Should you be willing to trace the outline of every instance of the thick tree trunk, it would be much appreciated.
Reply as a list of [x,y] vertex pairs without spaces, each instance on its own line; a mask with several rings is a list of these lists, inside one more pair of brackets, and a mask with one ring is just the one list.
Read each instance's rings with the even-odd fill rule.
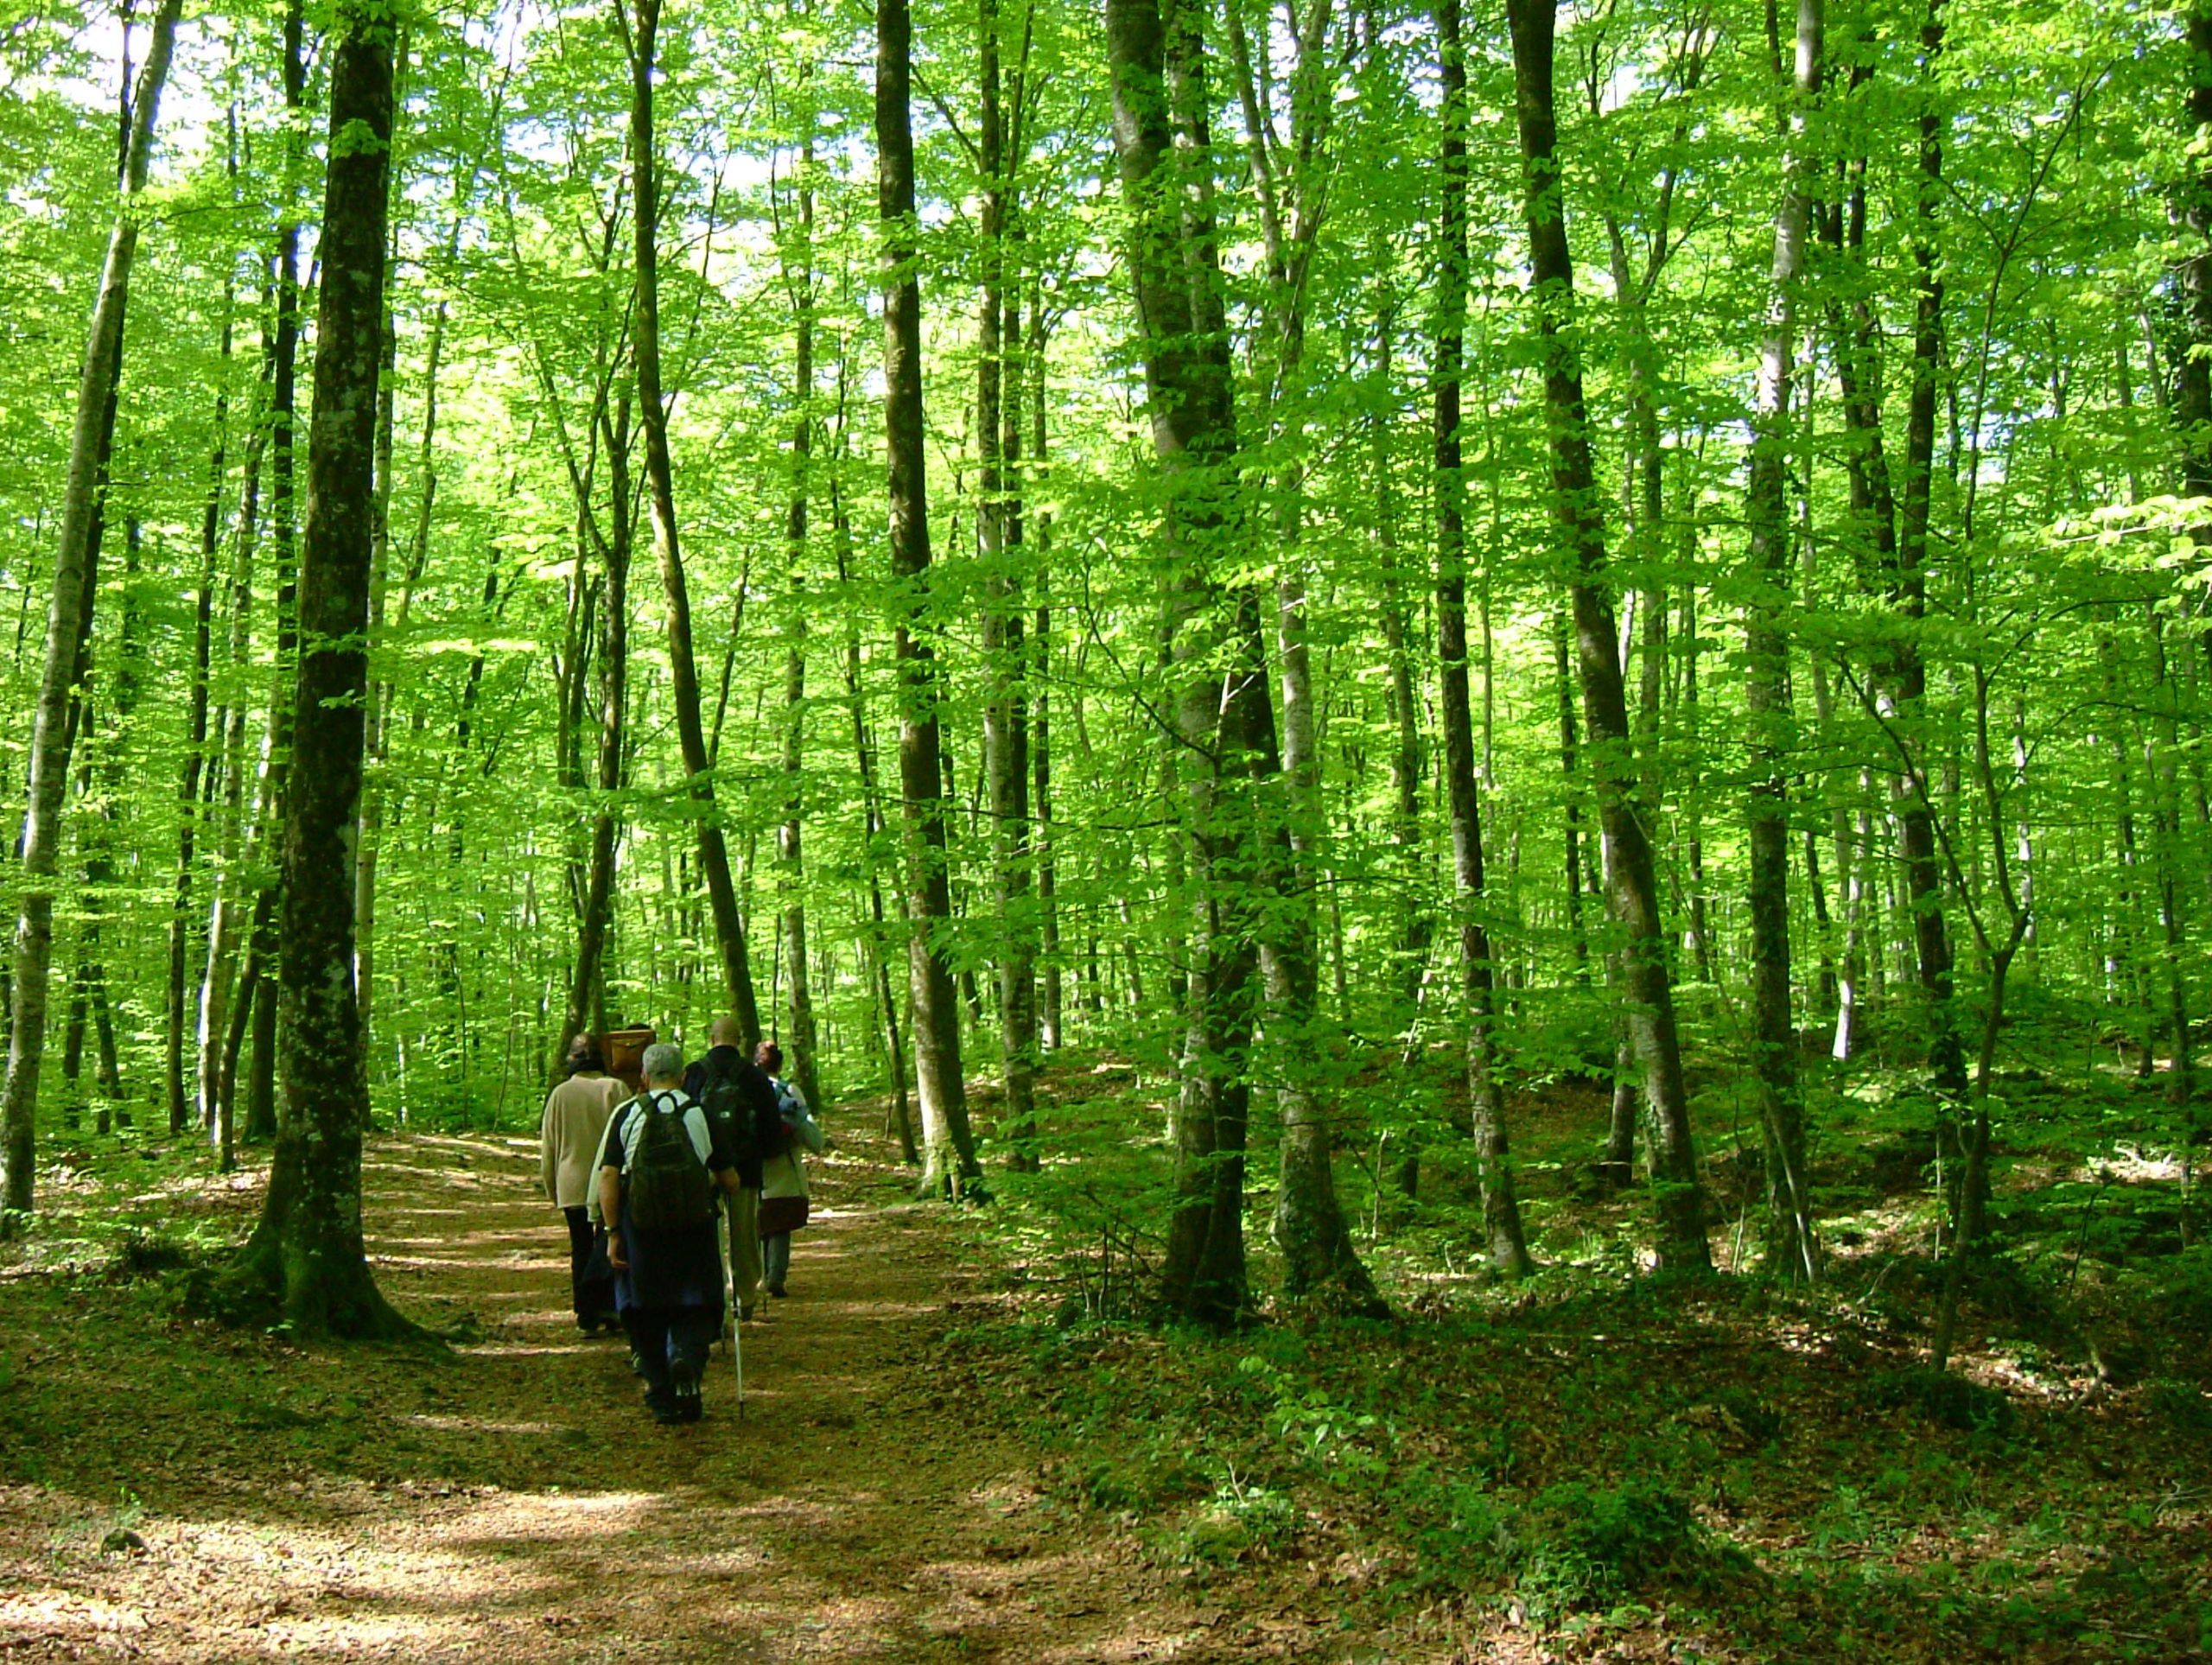
[[1628,938],[1624,948],[1631,1036],[1643,1071],[1651,1123],[1651,1171],[1660,1225],[1659,1264],[1667,1268],[1701,1271],[1711,1265],[1673,1005],[1672,983],[1652,857],[1640,805],[1612,602],[1606,573],[1602,515],[1592,467],[1580,365],[1573,332],[1573,278],[1555,149],[1553,50],[1555,17],[1549,0],[1509,0],[1534,296],[1543,361],[1552,457],[1552,493],[1571,595],[1577,658],[1599,817],[1606,848],[1606,879],[1611,911]]
[[630,146],[635,242],[635,279],[632,340],[653,543],[667,598],[671,689],[689,793],[696,814],[698,856],[711,911],[723,979],[748,1051],[760,1039],[761,1029],[737,896],[717,806],[713,767],[702,723],[686,577],[679,543],[660,359],[657,237],[659,207],[653,103],[657,34],[662,0],[634,0],[634,26],[629,35],[632,91]]
[[11,976],[10,1034],[3,1097],[0,1097],[0,1230],[9,1217],[34,1208],[37,1093],[44,1046],[62,804],[69,771],[67,726],[79,639],[86,625],[100,459],[109,448],[130,273],[137,244],[137,200],[144,189],[159,100],[173,49],[181,0],[162,0],[135,99],[117,216],[111,230],[79,378],[47,625],[46,648],[31,729],[25,817],[21,836],[20,914]]
[[899,756],[904,827],[909,984],[924,1135],[923,1195],[974,1190],[981,1178],[969,1121],[962,1063],[959,1011],[947,938],[952,928],[946,823],[948,809],[940,763],[940,681],[933,650],[926,489],[913,143],[910,107],[912,21],[906,0],[877,0],[874,107],[884,293],[884,367],[892,571],[906,599],[895,632],[900,718]]
[[1248,589],[1225,594],[1217,574],[1240,528],[1235,470],[1238,446],[1212,202],[1213,179],[1201,17],[1180,1],[1109,0],[1105,18],[1118,163],[1132,225],[1131,268],[1142,333],[1147,413],[1165,494],[1168,639],[1176,686],[1173,720],[1185,781],[1192,918],[1181,1091],[1175,1119],[1177,1202],[1163,1261],[1161,1299],[1170,1311],[1217,1326],[1239,1322],[1250,1304],[1242,1226],[1250,1044],[1254,1030],[1257,830],[1252,818],[1250,764],[1268,738],[1265,668],[1250,658],[1259,638],[1259,603]]
[[355,843],[365,747],[370,560],[369,527],[384,305],[390,149],[393,117],[393,48],[388,23],[350,10],[340,12],[330,91],[331,150],[322,235],[314,400],[299,591],[301,632],[293,739],[302,764],[286,794],[279,995],[283,1104],[264,1214],[238,1268],[241,1284],[278,1310],[296,1331],[352,1336],[392,1334],[407,1327],[378,1293],[365,1260],[361,1223],[361,1141],[370,1108],[353,977]]
[[1518,1279],[1534,1269],[1518,1207],[1495,1042],[1495,969],[1489,932],[1487,882],[1476,769],[1466,628],[1465,503],[1461,415],[1468,262],[1467,232],[1466,75],[1459,0],[1437,0],[1435,14],[1442,60],[1441,227],[1433,376],[1435,516],[1438,556],[1437,621],[1445,782],[1457,893],[1465,1074],[1482,1204],[1485,1252],[1500,1274]]
[[1804,185],[1807,125],[1823,90],[1825,0],[1798,0],[1794,79],[1784,115],[1780,199],[1775,219],[1768,315],[1760,346],[1746,509],[1751,585],[1745,607],[1746,701],[1749,715],[1748,891],[1753,963],[1752,1042],[1766,1165],[1766,1266],[1776,1276],[1810,1281],[1818,1276],[1807,1154],[1791,1012],[1787,760],[1791,746],[1787,615],[1792,599],[1787,489],[1797,290],[1806,267],[1809,206]]

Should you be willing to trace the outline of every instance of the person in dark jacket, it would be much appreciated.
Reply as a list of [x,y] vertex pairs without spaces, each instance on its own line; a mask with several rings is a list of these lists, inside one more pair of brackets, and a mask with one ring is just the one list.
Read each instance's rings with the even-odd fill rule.
[[649,1145],[665,1152],[667,1141],[645,1123],[672,1117],[702,1169],[702,1203],[715,1188],[733,1196],[741,1188],[727,1155],[714,1138],[705,1113],[678,1087],[682,1051],[665,1042],[648,1047],[642,1060],[647,1090],[617,1111],[609,1124],[600,1169],[601,1210],[609,1227],[609,1259],[615,1274],[615,1300],[647,1386],[646,1402],[658,1422],[698,1421],[702,1414],[701,1389],[707,1354],[721,1326],[725,1308],[717,1221],[710,1211],[683,1223],[648,1223],[632,1216],[632,1164]]
[[763,1274],[762,1255],[756,1223],[763,1182],[763,1153],[781,1147],[782,1122],[776,1091],[766,1076],[748,1059],[741,1048],[743,1028],[734,1016],[715,1018],[709,1028],[708,1052],[686,1068],[683,1087],[694,1101],[706,1105],[709,1092],[726,1080],[736,1083],[741,1103],[751,1112],[751,1138],[726,1122],[714,1129],[717,1141],[726,1153],[734,1153],[738,1188],[731,1196],[727,1209],[731,1268],[740,1319],[752,1319],[760,1300]]

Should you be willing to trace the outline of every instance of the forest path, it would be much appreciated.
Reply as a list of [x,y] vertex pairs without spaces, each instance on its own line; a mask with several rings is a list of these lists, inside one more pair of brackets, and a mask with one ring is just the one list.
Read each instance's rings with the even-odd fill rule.
[[[441,1362],[401,1349],[289,1349],[237,1339],[194,1400],[115,1395],[113,1414],[156,1425],[118,1430],[110,1454],[143,1502],[127,1517],[144,1547],[128,1554],[88,1554],[78,1542],[99,1458],[83,1452],[72,1493],[0,1490],[0,1659],[515,1661],[1084,1661],[1205,1658],[1205,1635],[1122,1548],[1044,1503],[1030,1484],[1039,1453],[964,1411],[931,1344],[969,1271],[943,1211],[905,1201],[902,1177],[865,1138],[812,1163],[817,1222],[797,1238],[789,1298],[744,1331],[748,1403],[741,1421],[727,1344],[711,1361],[703,1424],[662,1428],[645,1415],[620,1342],[580,1338],[568,1310],[565,1233],[537,1189],[535,1141],[400,1134],[370,1149],[366,1223],[379,1282],[404,1312],[441,1326],[472,1312],[482,1336]],[[241,1407],[219,1379],[235,1362],[257,1402]],[[53,1552],[46,1567],[29,1550],[43,1534]]]

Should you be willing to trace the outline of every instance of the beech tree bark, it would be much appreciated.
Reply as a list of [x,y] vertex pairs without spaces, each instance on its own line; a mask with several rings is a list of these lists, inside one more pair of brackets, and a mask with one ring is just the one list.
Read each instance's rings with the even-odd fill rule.
[[634,0],[634,24],[624,20],[632,85],[630,143],[635,234],[632,353],[653,542],[667,599],[671,689],[689,793],[696,816],[698,857],[708,894],[725,983],[749,1052],[762,1033],[743,926],[716,801],[711,757],[703,728],[685,572],[680,549],[660,361],[657,233],[659,208],[653,105],[656,42],[662,0]]
[[1437,0],[1435,14],[1441,58],[1440,233],[1433,386],[1440,716],[1444,742],[1444,771],[1457,897],[1465,1076],[1482,1203],[1486,1251],[1498,1272],[1516,1279],[1535,1269],[1519,1212],[1494,1043],[1495,972],[1487,919],[1486,880],[1468,670],[1461,396],[1468,262],[1467,233],[1466,74],[1459,0]]
[[593,513],[588,483],[581,486],[577,508],[582,530],[601,559],[599,645],[596,657],[598,719],[594,785],[595,792],[578,926],[577,950],[551,1071],[559,1071],[575,1035],[599,1027],[606,944],[613,921],[615,868],[621,821],[615,800],[625,782],[628,695],[628,581],[632,557],[633,492],[630,473],[631,409],[624,395],[610,416],[602,404],[598,422],[608,472],[609,506],[604,534]]
[[1171,731],[1185,794],[1191,917],[1181,1089],[1174,1122],[1177,1201],[1162,1266],[1161,1301],[1171,1312],[1218,1327],[1239,1322],[1250,1306],[1242,1217],[1251,1046],[1255,1019],[1259,833],[1255,819],[1253,766],[1274,750],[1265,665],[1253,657],[1260,640],[1261,603],[1248,588],[1227,591],[1217,575],[1242,531],[1236,473],[1238,448],[1215,220],[1202,18],[1183,0],[1107,0],[1106,29],[1118,166],[1133,226],[1131,257],[1155,460],[1165,485],[1168,644],[1176,687]]
[[25,815],[21,835],[20,912],[11,975],[10,1033],[4,1090],[0,1090],[0,1231],[10,1217],[34,1208],[37,1096],[47,1023],[54,892],[70,755],[67,724],[79,639],[88,621],[100,460],[110,446],[130,275],[139,234],[137,202],[145,188],[159,100],[171,59],[182,0],[163,0],[156,17],[133,106],[117,214],[111,229],[79,378],[47,622],[47,640],[31,728]]
[[358,0],[339,12],[330,90],[330,131],[305,521],[299,577],[300,650],[293,707],[292,742],[302,762],[285,796],[278,989],[283,1100],[265,1209],[235,1273],[242,1291],[276,1309],[296,1331],[347,1337],[391,1335],[409,1329],[378,1293],[365,1259],[361,1219],[361,1146],[370,1107],[354,976],[355,855],[369,688],[366,646],[378,372],[382,357],[390,152],[394,113],[392,26],[381,10]]
[[899,756],[904,827],[909,984],[924,1138],[922,1196],[975,1191],[981,1176],[969,1125],[961,1057],[960,1016],[948,941],[952,915],[946,846],[948,810],[940,758],[940,677],[931,641],[931,547],[927,513],[913,141],[911,119],[912,21],[906,0],[877,0],[874,122],[878,153],[891,565],[902,593],[895,637],[900,719]]
[[1787,488],[1797,290],[1805,268],[1810,208],[1804,184],[1808,121],[1822,92],[1825,0],[1798,0],[1794,72],[1781,122],[1784,141],[1779,204],[1776,212],[1768,315],[1760,348],[1747,498],[1751,588],[1745,607],[1746,702],[1749,714],[1748,886],[1752,939],[1754,1075],[1759,1096],[1767,1179],[1766,1266],[1785,1280],[1817,1278],[1817,1260],[1791,1012],[1787,757],[1789,743],[1789,645],[1784,619],[1792,601]]
[[810,138],[802,146],[797,192],[798,219],[795,239],[784,261],[794,311],[794,391],[798,410],[792,429],[792,477],[785,537],[791,574],[783,622],[786,639],[785,706],[780,764],[786,785],[784,817],[778,831],[778,855],[784,892],[784,929],[790,973],[791,1038],[789,1073],[810,1107],[821,1109],[817,1030],[812,996],[804,860],[805,684],[809,595],[805,578],[814,432],[816,296],[813,262],[815,149]]
[[1557,159],[1553,54],[1555,19],[1551,0],[1509,0],[1519,138],[1523,159],[1532,283],[1544,371],[1554,511],[1560,529],[1572,604],[1574,644],[1600,823],[1606,849],[1605,880],[1611,912],[1626,933],[1624,958],[1630,1033],[1643,1075],[1650,1121],[1652,1184],[1660,1224],[1658,1263],[1666,1269],[1704,1270],[1711,1264],[1675,1015],[1660,899],[1641,804],[1605,556],[1601,499],[1595,486],[1574,318],[1573,276]]
[[980,226],[983,269],[978,327],[976,429],[978,442],[977,549],[989,595],[982,626],[988,695],[983,715],[985,769],[993,826],[992,855],[997,918],[998,1014],[1004,1101],[1001,1125],[1011,1168],[1033,1170],[1037,1057],[1036,923],[1031,899],[1029,652],[1025,639],[1025,558],[1019,466],[1023,435],[1019,265],[1014,253],[1016,195],[1013,175],[1021,155],[1025,78],[1017,61],[1008,102],[1002,88],[1001,15],[998,0],[979,0],[979,162],[984,181]]

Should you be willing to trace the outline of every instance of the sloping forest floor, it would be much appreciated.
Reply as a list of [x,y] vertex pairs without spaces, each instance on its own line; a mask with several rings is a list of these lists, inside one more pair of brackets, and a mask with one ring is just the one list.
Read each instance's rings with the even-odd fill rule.
[[[2084,1160],[2080,1095],[2021,1085],[1999,1184],[2005,1250],[1975,1282],[1961,1366],[1947,1378],[1919,1370],[1936,1281],[1922,1161],[1869,1130],[1825,1166],[1834,1276],[1811,1294],[1739,1276],[1671,1283],[1633,1275],[1641,1200],[1602,1194],[1585,1172],[1603,1096],[1557,1086],[1515,1107],[1544,1275],[1511,1290],[1470,1271],[1452,1153],[1431,1152],[1416,1203],[1382,1186],[1363,1204],[1361,1233],[1401,1319],[1388,1325],[1283,1318],[1218,1338],[1146,1327],[1126,1310],[1144,1272],[1157,1151],[1002,1183],[1000,1203],[961,1212],[916,1203],[866,1106],[836,1120],[785,1300],[745,1331],[745,1416],[726,1350],[714,1363],[703,1426],[661,1429],[644,1416],[619,1343],[578,1339],[566,1310],[565,1236],[537,1192],[533,1138],[383,1134],[370,1149],[368,1224],[378,1280],[403,1312],[454,1338],[450,1348],[328,1348],[210,1326],[180,1312],[179,1268],[243,1235],[259,1204],[258,1171],[215,1179],[160,1141],[53,1156],[37,1233],[0,1253],[0,1661],[1229,1661],[2196,1659],[2212,1650],[2212,1257],[2183,1242],[2171,1174],[2123,1144]],[[1053,1115],[1106,1151],[1144,1090],[1103,1063],[1055,1071]],[[1705,1129],[1722,1205],[1736,1167],[1717,1126]]]

